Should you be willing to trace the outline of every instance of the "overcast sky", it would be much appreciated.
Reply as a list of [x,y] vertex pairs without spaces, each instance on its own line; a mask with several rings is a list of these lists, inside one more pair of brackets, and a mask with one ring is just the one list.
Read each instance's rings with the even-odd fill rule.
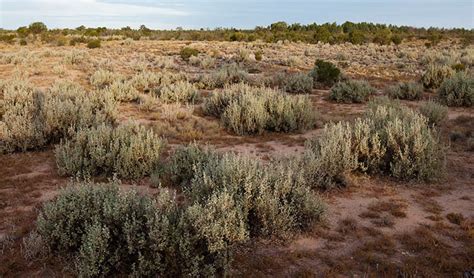
[[474,0],[296,0],[292,1],[288,0],[179,0],[175,1],[145,0],[132,1],[128,0],[0,0],[0,28],[15,29],[35,21],[43,21],[49,28],[66,27],[74,28],[83,25],[94,27],[100,26],[111,27],[119,27],[130,26],[135,28],[143,24],[153,29],[196,28],[232,27],[241,28],[252,28],[256,26],[266,26],[273,22],[280,21],[306,23],[318,22],[316,23],[335,22],[342,23],[346,21],[361,22],[360,21],[424,27],[455,27],[474,28]]

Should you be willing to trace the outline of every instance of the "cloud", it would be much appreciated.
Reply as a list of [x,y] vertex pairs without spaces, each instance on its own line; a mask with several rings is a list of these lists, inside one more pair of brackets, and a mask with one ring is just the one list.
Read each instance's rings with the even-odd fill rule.
[[[179,17],[188,16],[189,13],[176,8],[176,6],[148,6],[138,5],[131,2],[108,2],[93,0],[28,0],[24,1],[10,0],[0,0],[1,4],[0,9],[1,27],[6,28],[15,28],[21,25],[26,25],[34,21],[42,21],[51,27],[76,27],[82,24],[94,26],[122,27],[126,25],[137,26],[144,23],[139,21],[142,18],[148,20],[155,17],[155,21],[159,26],[160,19],[174,17]],[[166,23],[162,23],[159,27],[166,28]]]

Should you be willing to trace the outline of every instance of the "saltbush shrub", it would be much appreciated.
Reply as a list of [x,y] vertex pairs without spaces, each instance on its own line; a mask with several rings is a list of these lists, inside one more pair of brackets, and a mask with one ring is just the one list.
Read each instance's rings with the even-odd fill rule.
[[439,87],[445,79],[449,78],[454,75],[455,71],[450,67],[446,65],[430,64],[429,63],[426,70],[423,75],[421,80],[424,87],[430,89],[435,89]]
[[218,88],[222,88],[226,85],[239,83],[244,82],[248,82],[249,80],[248,74],[245,70],[241,69],[236,63],[232,64],[225,65],[216,71],[212,72],[211,74],[202,76],[200,81],[206,88],[211,89]]
[[87,43],[87,47],[91,49],[98,48],[102,47],[101,46],[101,41],[98,39],[93,39],[95,40],[91,40]]
[[438,90],[438,97],[441,102],[449,106],[463,106],[470,107],[474,105],[474,77],[468,73],[464,72],[456,73],[453,77],[447,79],[443,82]]
[[87,93],[78,85],[67,81],[55,83],[47,93],[37,91],[29,83],[19,80],[12,80],[3,85],[2,89],[4,98],[0,105],[0,120],[2,128],[0,134],[0,152],[24,151],[41,147],[50,142],[56,142],[62,138],[71,136],[79,129],[92,127],[102,124],[110,124],[114,122],[116,117],[116,103],[110,95],[94,92]]
[[142,196],[133,191],[124,191],[119,189],[118,183],[106,184],[95,184],[87,182],[70,185],[61,191],[56,199],[44,205],[37,220],[37,230],[39,235],[51,250],[59,255],[66,254],[71,255],[78,274],[85,277],[127,275],[136,277],[161,276],[179,277],[188,276],[214,276],[223,272],[228,264],[229,251],[225,249],[211,248],[206,244],[208,238],[202,236],[199,229],[196,225],[194,211],[185,207],[178,207],[175,199],[168,193],[160,193],[156,201],[146,196]]
[[137,179],[149,174],[158,165],[161,152],[164,146],[164,141],[152,132],[137,124],[126,124],[116,128],[106,125],[102,125],[96,128],[86,129],[79,130],[71,139],[65,139],[56,147],[55,152],[58,170],[61,175],[74,175],[82,177],[101,175],[111,176],[115,174],[119,177]]
[[448,107],[438,103],[430,100],[430,101],[425,102],[421,105],[419,109],[421,114],[427,118],[430,125],[439,125],[447,118],[448,114]]
[[139,95],[139,91],[134,87],[132,82],[128,81],[116,80],[111,84],[104,89],[109,92],[114,98],[117,101],[124,102],[128,102],[135,101],[138,99]]
[[398,179],[428,181],[436,180],[443,174],[445,165],[445,150],[436,133],[428,124],[428,119],[408,108],[404,107],[397,103],[386,100],[380,103],[375,102],[370,104],[365,116],[350,124],[344,124],[340,123],[328,126],[322,136],[308,141],[307,148],[311,159],[306,161],[307,167],[315,168],[313,176],[317,185],[324,187],[340,184],[341,174],[356,170],[363,172],[387,174]]
[[340,82],[336,83],[331,89],[330,93],[329,98],[337,102],[350,103],[361,103],[367,101],[370,95],[371,95],[376,91],[367,81],[355,80],[347,80],[349,81]]
[[387,89],[387,94],[390,98],[408,100],[418,100],[421,98],[423,91],[423,87],[421,84],[414,82],[402,82],[395,85],[391,86]]
[[179,81],[175,83],[168,84],[158,87],[155,91],[156,96],[162,101],[166,103],[194,103],[196,100],[198,95],[197,90],[194,85],[187,81]]
[[187,61],[193,56],[198,56],[199,52],[198,50],[193,48],[188,47],[184,47],[180,52],[180,55],[183,60]]
[[91,75],[90,80],[91,85],[92,85],[98,88],[104,88],[111,85],[116,82],[121,81],[123,80],[123,76],[117,73],[102,69],[100,69],[96,71]]
[[227,128],[240,135],[249,134],[260,134],[265,130],[281,132],[287,132],[304,130],[314,126],[315,118],[309,98],[305,96],[290,96],[283,93],[266,88],[253,87],[243,84],[238,84],[226,88],[221,92],[217,92],[205,100],[204,105],[204,110],[206,114],[213,115],[221,118],[222,122]]
[[289,93],[302,94],[306,94],[311,93],[313,86],[313,79],[306,74],[301,73],[293,74],[286,74],[282,73],[277,75],[273,78],[273,83],[283,90]]
[[315,67],[312,70],[309,75],[313,78],[315,86],[318,83],[320,83],[327,86],[331,86],[337,82],[341,79],[341,72],[339,68],[335,65],[333,63],[318,59],[315,63]]

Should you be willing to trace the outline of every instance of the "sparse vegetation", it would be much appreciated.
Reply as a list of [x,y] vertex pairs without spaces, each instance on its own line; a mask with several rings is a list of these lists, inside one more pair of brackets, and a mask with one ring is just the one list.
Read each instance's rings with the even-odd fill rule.
[[376,91],[367,81],[351,80],[347,81],[339,82],[335,84],[333,88],[331,89],[329,98],[337,102],[350,103],[361,103],[367,101],[370,96]]
[[421,84],[413,82],[402,82],[404,83],[399,83],[388,88],[387,90],[387,94],[390,98],[408,100],[419,100],[421,97],[423,92],[423,88]]
[[449,106],[465,106],[470,107],[474,105],[474,77],[467,73],[461,72],[456,74],[451,78],[447,79],[443,82],[438,90],[438,97],[441,102]]

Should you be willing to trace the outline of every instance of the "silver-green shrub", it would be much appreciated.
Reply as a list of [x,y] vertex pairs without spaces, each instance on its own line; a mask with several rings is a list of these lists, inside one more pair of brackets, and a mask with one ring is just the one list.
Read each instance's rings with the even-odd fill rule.
[[438,99],[443,103],[449,106],[463,106],[470,107],[474,105],[474,79],[473,75],[465,72],[460,72],[449,78],[443,82],[438,90]]
[[140,195],[133,191],[120,190],[117,183],[107,184],[96,184],[86,182],[70,185],[61,191],[56,199],[45,204],[38,217],[37,228],[39,234],[53,252],[72,255],[77,272],[81,276],[90,277],[124,275],[136,277],[163,276],[176,277],[193,276],[213,276],[223,272],[228,263],[228,250],[211,250],[206,244],[206,239],[197,233],[192,211],[186,207],[179,207],[174,197],[165,192],[160,194],[156,200]]
[[197,90],[194,85],[187,81],[177,81],[176,83],[168,84],[163,85],[155,90],[155,93],[160,100],[166,103],[193,103],[197,98],[198,94]]
[[98,88],[104,88],[113,84],[114,82],[123,80],[123,76],[117,73],[112,72],[104,69],[100,69],[96,71],[91,75],[90,80],[91,85],[92,85]]
[[115,174],[119,177],[134,179],[140,178],[149,174],[158,164],[161,152],[164,146],[163,140],[152,132],[137,124],[125,124],[116,128],[106,125],[102,125],[96,128],[86,129],[79,130],[71,139],[64,139],[55,149],[56,160],[59,173],[63,175],[94,176],[103,174],[110,176]]
[[445,79],[449,78],[454,75],[455,71],[449,66],[445,65],[431,64],[429,64],[422,77],[421,80],[422,83],[425,88],[434,89],[438,88],[442,83]]
[[376,91],[367,81],[353,80],[347,80],[349,81],[344,81],[336,83],[331,89],[330,93],[329,98],[337,102],[350,103],[361,103],[367,101],[370,95],[371,95]]
[[294,74],[279,74],[274,77],[273,83],[278,86],[283,90],[289,93],[300,94],[307,94],[312,92],[313,86],[313,78],[306,74],[302,73],[298,73]]
[[116,80],[111,84],[104,89],[109,92],[114,98],[116,100],[122,102],[127,102],[136,101],[139,97],[139,91],[134,87],[132,82],[128,81]]
[[216,92],[204,101],[204,110],[206,114],[221,117],[222,122],[227,128],[240,135],[249,134],[261,134],[264,130],[282,132],[288,132],[304,130],[313,127],[315,122],[315,117],[311,103],[308,97],[304,96],[291,96],[284,93],[267,88],[261,87],[254,87],[243,84],[237,84],[226,88],[221,92]]
[[335,184],[342,184],[340,175],[355,170],[363,172],[388,174],[398,179],[428,181],[436,180],[443,174],[445,165],[445,150],[437,135],[436,131],[429,127],[427,118],[395,102],[390,102],[384,106],[384,102],[372,103],[369,107],[365,116],[352,123],[339,123],[328,126],[321,136],[308,141],[307,146],[308,152],[305,167],[310,167],[315,185],[326,188]]
[[448,107],[446,106],[430,100],[430,101],[425,102],[421,105],[419,109],[421,114],[427,118],[430,125],[439,125],[447,118],[448,114]]
[[202,76],[200,81],[206,88],[211,89],[218,88],[222,88],[226,85],[228,85],[243,82],[248,82],[249,79],[248,74],[245,70],[241,69],[238,65],[234,63],[235,64],[230,64],[222,66],[221,68],[215,71],[208,75]]
[[423,91],[423,87],[421,84],[414,82],[402,82],[395,85],[391,86],[387,89],[387,95],[391,98],[397,99],[412,100],[417,100],[421,98]]

